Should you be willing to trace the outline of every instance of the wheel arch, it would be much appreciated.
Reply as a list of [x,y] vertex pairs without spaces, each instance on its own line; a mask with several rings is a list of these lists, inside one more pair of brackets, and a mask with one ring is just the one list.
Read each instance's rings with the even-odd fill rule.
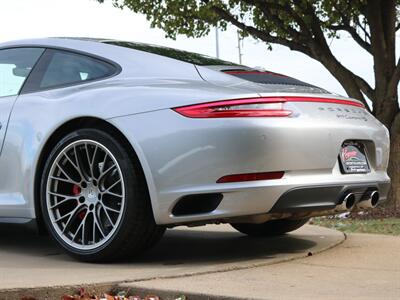
[[132,159],[136,161],[140,167],[141,173],[145,181],[148,193],[149,193],[149,186],[143,168],[142,163],[138,156],[136,151],[133,146],[122,132],[116,127],[108,121],[94,117],[80,117],[68,121],[57,128],[49,137],[44,144],[40,153],[36,166],[34,180],[34,203],[36,220],[39,232],[43,234],[46,230],[43,221],[43,216],[40,203],[40,183],[43,173],[46,160],[54,147],[64,136],[78,129],[89,128],[100,129],[111,135],[119,141],[128,151]]

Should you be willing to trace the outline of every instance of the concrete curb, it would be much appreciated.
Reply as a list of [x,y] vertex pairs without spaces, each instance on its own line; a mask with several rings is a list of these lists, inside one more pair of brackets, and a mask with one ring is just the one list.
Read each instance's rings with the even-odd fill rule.
[[[229,297],[225,296],[215,295],[204,293],[182,293],[181,291],[173,290],[157,290],[139,287],[126,290],[129,295],[139,295],[143,297],[146,295],[156,295],[163,300],[175,300],[179,297],[183,295],[188,299],[193,300],[244,300],[244,298],[239,297]],[[266,299],[250,298],[245,298],[247,300],[264,300]]]

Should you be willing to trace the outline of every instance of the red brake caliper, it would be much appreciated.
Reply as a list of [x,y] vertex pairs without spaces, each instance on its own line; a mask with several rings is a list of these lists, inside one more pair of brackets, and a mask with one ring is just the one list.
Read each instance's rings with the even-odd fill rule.
[[81,189],[78,185],[74,184],[73,187],[72,192],[74,196],[76,196],[80,194],[81,193]]
[[[75,196],[77,196],[81,194],[81,188],[77,185],[74,184],[72,190],[72,194]],[[78,213],[78,215],[79,219],[83,220],[86,214],[86,211],[82,211]]]

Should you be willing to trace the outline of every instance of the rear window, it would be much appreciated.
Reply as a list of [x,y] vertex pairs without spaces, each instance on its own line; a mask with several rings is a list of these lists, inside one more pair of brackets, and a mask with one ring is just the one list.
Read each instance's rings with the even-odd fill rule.
[[267,71],[245,70],[222,70],[222,72],[238,77],[245,80],[262,84],[270,84],[291,85],[309,87],[316,87],[312,85],[288,76],[277,73]]

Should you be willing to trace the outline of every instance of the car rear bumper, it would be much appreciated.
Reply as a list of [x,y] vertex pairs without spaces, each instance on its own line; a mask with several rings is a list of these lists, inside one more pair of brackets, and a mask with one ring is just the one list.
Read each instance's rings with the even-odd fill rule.
[[[289,192],[292,199],[299,197],[298,207],[307,206],[311,211],[333,206],[346,189],[375,187],[380,190],[381,201],[385,201],[390,180],[386,172],[389,156],[389,137],[387,129],[362,108],[351,108],[349,115],[331,113],[332,104],[311,105],[307,103],[295,108],[301,113],[292,118],[244,118],[222,119],[192,119],[184,117],[169,109],[110,119],[109,121],[123,132],[135,149],[144,171],[148,185],[155,219],[158,224],[180,224],[201,221],[223,220],[227,218],[268,213],[272,210],[294,209],[296,200],[285,200]],[[365,145],[371,172],[367,174],[341,174],[338,157],[343,142],[349,140],[361,141]],[[227,183],[217,183],[218,179],[225,175],[277,171],[285,171],[283,179]],[[214,210],[177,216],[173,212],[176,205],[183,198],[192,196]],[[315,193],[308,201],[300,193],[294,191],[313,189]],[[217,198],[214,206],[205,199],[197,195],[211,195]]]
[[[197,222],[206,220],[223,222],[230,218],[242,216],[248,216],[264,214],[287,214],[294,215],[320,212],[334,210],[336,206],[340,204],[346,194],[350,192],[356,194],[356,202],[360,201],[362,196],[369,190],[377,190],[380,195],[379,205],[386,200],[390,185],[390,180],[386,174],[376,174],[364,179],[358,178],[346,178],[342,180],[336,179],[329,175],[323,176],[299,176],[287,177],[283,179],[268,183],[263,181],[247,183],[224,184],[224,187],[214,186],[201,191],[191,189],[181,190],[183,196],[176,199],[171,205],[171,211],[167,214],[168,218],[164,224],[168,224],[172,223],[177,224]],[[176,204],[185,197],[201,195],[218,195],[222,195],[222,200],[215,209],[209,212],[183,215],[174,215],[172,212]]]

